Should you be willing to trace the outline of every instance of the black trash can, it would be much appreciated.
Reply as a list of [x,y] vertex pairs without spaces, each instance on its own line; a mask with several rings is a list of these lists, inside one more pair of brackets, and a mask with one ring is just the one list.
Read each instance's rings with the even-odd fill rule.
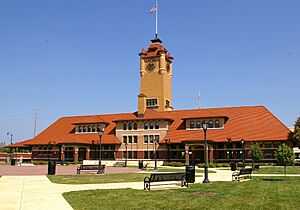
[[232,162],[230,163],[231,171],[236,171],[237,169],[237,163]]
[[15,164],[16,160],[17,159],[11,159],[11,166],[14,166],[16,163]]
[[189,183],[194,183],[195,181],[195,166],[191,165],[190,166],[186,166],[186,181]]
[[138,163],[138,167],[139,169],[143,169],[143,161],[140,160]]
[[56,162],[54,161],[48,161],[48,175],[55,175],[56,171]]

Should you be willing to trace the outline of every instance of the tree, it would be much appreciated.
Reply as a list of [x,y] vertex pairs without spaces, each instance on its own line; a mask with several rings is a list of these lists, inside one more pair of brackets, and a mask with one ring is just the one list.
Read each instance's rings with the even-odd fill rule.
[[275,153],[276,159],[279,165],[283,165],[284,167],[284,173],[286,177],[286,166],[295,164],[294,163],[295,157],[295,155],[291,147],[287,146],[286,144],[282,144],[277,150]]
[[251,148],[250,153],[250,157],[252,160],[252,167],[253,167],[255,162],[257,162],[263,158],[263,154],[260,148],[259,144],[256,143],[252,145]]
[[294,130],[292,138],[293,142],[293,145],[296,146],[300,146],[300,117],[298,117],[298,118],[294,125]]

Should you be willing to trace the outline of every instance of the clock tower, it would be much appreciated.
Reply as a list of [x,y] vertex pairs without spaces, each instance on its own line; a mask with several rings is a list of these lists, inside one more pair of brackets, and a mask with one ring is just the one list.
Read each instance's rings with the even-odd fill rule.
[[170,54],[164,47],[161,40],[156,37],[155,39],[151,40],[151,42],[146,50],[144,49],[139,53],[140,59],[140,93],[138,96],[138,114],[143,115],[147,109],[153,109],[157,111],[169,111],[173,110],[172,103],[172,64],[173,58]]

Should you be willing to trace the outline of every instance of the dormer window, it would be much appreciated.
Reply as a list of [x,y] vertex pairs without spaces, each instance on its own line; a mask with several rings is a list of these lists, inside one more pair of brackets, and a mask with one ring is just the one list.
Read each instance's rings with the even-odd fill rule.
[[201,127],[201,123],[198,119],[198,121],[196,121],[196,128],[200,128]]
[[213,128],[213,120],[209,120],[208,127],[209,128]]
[[194,121],[190,121],[190,129],[194,129],[195,128],[195,124]]
[[127,130],[127,123],[124,123],[123,126],[123,130]]
[[128,130],[132,130],[132,123],[128,123]]
[[216,120],[215,123],[215,128],[220,128],[220,120]]
[[146,99],[146,106],[149,107],[154,107],[158,106],[158,100],[156,99]]

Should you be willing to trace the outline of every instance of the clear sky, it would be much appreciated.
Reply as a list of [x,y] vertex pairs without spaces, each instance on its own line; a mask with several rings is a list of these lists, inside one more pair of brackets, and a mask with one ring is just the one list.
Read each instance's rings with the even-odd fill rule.
[[[132,112],[137,111],[137,96],[139,92],[139,52],[148,45],[155,33],[155,15],[147,13],[156,2],[152,0],[91,0],[85,1],[81,0],[0,0],[0,107],[0,141],[9,142],[8,130],[14,135],[13,142],[33,138],[34,116],[34,106],[38,107],[37,132],[42,131],[61,116],[109,113]],[[197,108],[197,94],[201,90],[201,107],[213,107],[255,105],[264,105],[287,126],[292,126],[300,113],[299,81],[300,77],[300,0],[159,0],[159,36],[174,58],[173,69],[173,105],[175,109],[186,109]]]

